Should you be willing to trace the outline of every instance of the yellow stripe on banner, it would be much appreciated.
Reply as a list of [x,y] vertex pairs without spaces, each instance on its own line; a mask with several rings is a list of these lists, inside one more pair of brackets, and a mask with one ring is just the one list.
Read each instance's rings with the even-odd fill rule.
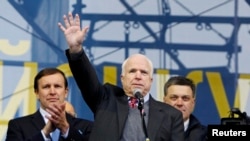
[[[3,98],[3,63],[4,62],[0,61],[0,98]],[[4,112],[3,111],[3,99],[1,99],[0,102],[0,113]]]
[[206,75],[207,75],[208,83],[211,89],[212,95],[214,99],[216,106],[217,107],[220,118],[227,117],[228,117],[229,111],[231,110],[228,101],[227,96],[225,92],[224,87],[220,73],[211,72],[207,72]]
[[107,83],[108,82],[114,85],[118,84],[117,83],[117,68],[114,66],[105,66],[104,68],[103,79],[104,83]]
[[[30,83],[30,87],[31,86],[28,90],[28,101],[27,105],[28,109],[27,113],[32,113],[36,111],[37,109],[36,104],[37,106],[36,102],[37,104],[36,96],[34,92],[33,84],[35,75],[36,75],[38,70],[37,68],[38,64],[33,62],[34,63],[29,62],[25,62],[27,63],[24,63],[24,69],[25,74],[28,74],[25,76],[29,76],[28,79]],[[24,107],[26,107],[25,105]]]
[[157,69],[156,72],[156,80],[157,86],[156,84],[157,91],[156,89],[157,93],[157,96],[156,94],[157,100],[162,101],[163,101],[164,94],[164,90],[162,89],[164,89],[164,85],[168,79],[169,77],[169,70],[163,69]]

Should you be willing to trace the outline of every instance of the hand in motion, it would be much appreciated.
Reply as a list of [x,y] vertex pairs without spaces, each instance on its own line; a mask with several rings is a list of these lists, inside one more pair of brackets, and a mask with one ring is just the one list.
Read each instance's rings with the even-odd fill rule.
[[80,24],[80,18],[78,14],[74,15],[76,16],[74,18],[71,12],[70,14],[69,12],[68,17],[65,15],[64,14],[63,18],[65,26],[65,27],[59,22],[58,24],[59,28],[63,31],[71,53],[76,53],[81,51],[82,49],[82,44],[86,35],[88,28],[87,26],[81,29]]
[[60,104],[52,103],[54,104],[48,105],[50,106],[46,109],[47,111],[51,116],[46,116],[46,118],[48,118],[51,123],[52,123],[49,130],[51,133],[51,129],[53,132],[55,128],[58,128],[64,135],[69,127],[69,123],[68,123],[66,118],[65,109],[66,103]]

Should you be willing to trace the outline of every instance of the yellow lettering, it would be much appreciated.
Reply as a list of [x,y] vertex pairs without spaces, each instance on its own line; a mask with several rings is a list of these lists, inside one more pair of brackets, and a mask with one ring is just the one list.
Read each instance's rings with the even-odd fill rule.
[[201,71],[193,71],[189,73],[188,74],[186,77],[192,80],[193,80],[193,81],[197,87],[198,83],[203,82],[203,72]]
[[[0,134],[0,140],[1,140],[5,139],[3,138],[6,132],[4,132],[8,130],[7,129],[8,120],[1,120],[2,119],[0,115],[0,131],[1,131]],[[3,98],[3,63],[4,62],[0,61],[0,98]],[[0,99],[0,114],[2,113],[3,109],[3,99]]]
[[3,125],[0,121],[0,132],[1,130],[0,135],[0,140],[3,141],[5,140],[6,136],[7,129],[7,125]]
[[[2,98],[3,98],[3,63],[4,62],[0,61],[0,98]],[[2,113],[3,107],[2,109],[3,105],[2,99],[0,99],[0,113]]]
[[249,93],[250,95],[250,74],[240,74],[239,77],[237,91],[237,97],[239,100],[237,101],[240,101],[239,108],[240,106],[241,111],[245,111],[250,109],[246,109],[248,104],[249,104],[250,97]]
[[108,82],[115,85],[117,84],[117,67],[113,66],[105,66],[104,68],[103,79],[104,83]]
[[[37,73],[38,69],[37,71],[38,66],[37,68],[37,63],[30,62],[32,63],[26,62],[28,63],[24,63],[24,74],[20,82],[21,83],[27,79],[29,81],[23,85],[25,85],[30,86],[28,90],[27,88],[28,97],[27,98],[28,100],[26,105],[25,105],[24,106],[24,114],[29,114],[35,112],[37,108],[36,105],[37,101],[36,99],[36,95],[34,94],[34,90],[33,86],[34,78]],[[21,88],[25,88],[25,86],[21,85],[19,86],[20,90]],[[25,103],[24,101],[24,105]]]
[[66,64],[63,64],[57,67],[58,69],[62,70],[65,74],[66,77],[72,77],[73,76],[68,63],[64,63]]
[[9,99],[7,104],[6,105],[2,115],[1,114],[1,119],[5,119],[6,120],[13,118],[15,116],[17,109],[19,109],[21,104],[22,106],[23,104],[22,114],[20,115],[26,115],[36,111],[36,97],[33,90],[33,85],[29,85],[32,84],[33,84],[33,79],[37,71],[37,68],[35,63],[25,63],[24,66],[24,71],[22,76],[16,88],[13,93],[13,94]]
[[[5,103],[8,103],[4,105],[6,109],[2,109],[3,105],[3,101],[1,99],[0,101],[0,105],[1,105],[0,109],[4,111],[0,111],[0,127],[1,131],[7,131],[7,125],[9,120],[14,118],[15,115],[18,109],[22,112],[20,115],[27,115],[36,111],[37,107],[36,106],[36,97],[33,90],[33,80],[34,77],[37,72],[37,64],[35,63],[24,63],[23,72],[23,74],[18,84],[11,97],[8,98],[8,102]],[[6,133],[7,132],[1,132],[0,135],[0,139],[4,139],[3,138]],[[3,66],[1,61],[0,71],[0,75],[2,76],[3,72],[2,70]],[[0,86],[4,85],[3,84],[2,81],[2,77],[0,77],[1,84]],[[2,95],[2,90],[0,94]]]
[[207,72],[206,74],[208,81],[208,83],[211,89],[212,95],[214,99],[216,106],[218,109],[219,116],[222,118],[223,117],[228,117],[228,113],[230,110],[231,109],[228,102],[227,96],[225,92],[224,87],[222,80],[222,79],[219,73],[213,72]]
[[14,46],[10,45],[8,40],[0,40],[0,51],[1,51],[6,54],[9,55],[17,56],[20,55],[24,54],[30,50],[30,41],[28,40],[20,40],[18,45]]

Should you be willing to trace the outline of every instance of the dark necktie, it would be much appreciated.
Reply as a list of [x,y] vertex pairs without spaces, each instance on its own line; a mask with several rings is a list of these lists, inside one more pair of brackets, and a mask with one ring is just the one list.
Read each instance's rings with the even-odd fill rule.
[[138,101],[137,98],[133,97],[130,97],[129,102],[129,106],[132,108],[138,107],[137,106]]

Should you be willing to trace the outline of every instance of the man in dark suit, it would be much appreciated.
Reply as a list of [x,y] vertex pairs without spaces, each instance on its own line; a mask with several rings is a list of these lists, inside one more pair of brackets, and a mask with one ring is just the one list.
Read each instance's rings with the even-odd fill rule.
[[185,141],[206,141],[207,139],[207,128],[206,126],[201,124],[199,120],[192,113],[193,111],[195,106],[196,88],[196,87],[192,80],[183,76],[173,76],[165,83],[164,88],[164,99],[163,97],[164,102],[171,105],[182,112],[183,114],[184,125],[185,137]]
[[[131,56],[123,62],[121,76],[122,88],[108,83],[104,84],[100,83],[94,69],[84,51],[82,47],[82,44],[87,31],[88,27],[80,28],[80,19],[77,13],[74,19],[70,12],[68,16],[64,15],[65,28],[61,23],[58,23],[59,28],[64,32],[69,48],[66,53],[71,70],[84,99],[94,114],[95,120],[93,129],[90,136],[90,141],[183,141],[184,135],[183,122],[181,112],[171,106],[155,100],[153,98],[149,93],[153,79],[153,67],[152,63],[145,55],[137,54]],[[129,99],[135,97],[136,97],[138,108],[129,108]]]
[[60,135],[58,135],[60,141],[87,141],[92,128],[93,122],[88,120],[73,117],[65,111],[65,100],[68,94],[68,83],[64,73],[60,70],[56,68],[45,68],[38,73],[35,78],[34,83],[34,87],[35,93],[37,97],[40,102],[40,108],[34,113],[30,115],[25,116],[10,120],[8,124],[7,134],[6,141],[50,141],[52,136],[52,132],[56,130],[60,131]]

